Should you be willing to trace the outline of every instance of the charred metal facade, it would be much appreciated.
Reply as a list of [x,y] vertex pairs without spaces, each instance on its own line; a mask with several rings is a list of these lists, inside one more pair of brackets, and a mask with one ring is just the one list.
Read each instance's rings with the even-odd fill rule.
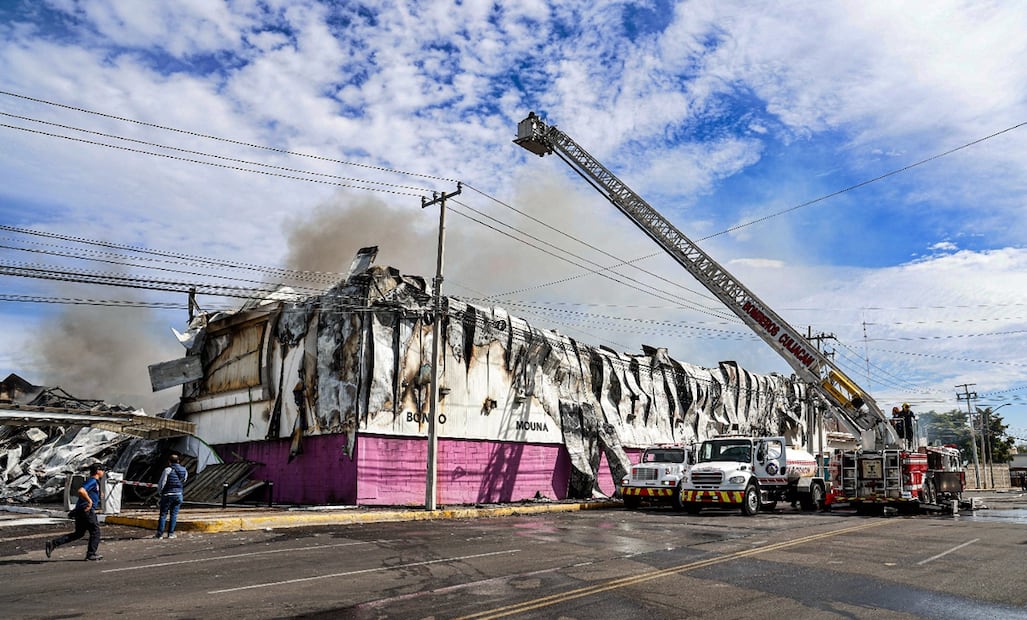
[[[317,298],[290,296],[249,304],[235,313],[199,316],[192,322],[189,355],[200,357],[204,376],[184,385],[180,414],[197,425],[197,435],[226,459],[261,462],[252,477],[274,481],[277,502],[403,505],[419,505],[424,499],[433,322],[425,280],[383,266],[365,268]],[[485,307],[445,298],[440,348],[438,427],[438,494],[441,504],[515,501],[537,497],[556,499],[613,494],[634,453],[653,443],[688,442],[727,432],[783,435],[800,444],[806,440],[808,404],[804,385],[789,377],[753,374],[729,361],[708,369],[673,360],[664,349],[648,348],[634,355],[588,346],[551,330],[540,329],[498,307]],[[193,441],[186,451],[201,451],[201,442]]]

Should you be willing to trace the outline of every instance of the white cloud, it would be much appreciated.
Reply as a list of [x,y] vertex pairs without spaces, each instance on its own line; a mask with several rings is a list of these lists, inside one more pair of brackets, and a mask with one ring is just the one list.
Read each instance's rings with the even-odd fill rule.
[[950,241],[943,241],[930,245],[929,249],[933,251],[941,251],[945,252],[954,251],[958,249],[958,245]]
[[[778,2],[744,6],[708,1],[676,3],[666,30],[628,38],[623,2],[391,2],[371,14],[346,5],[309,2],[65,2],[47,4],[82,21],[76,31],[60,32],[24,13],[0,28],[1,90],[183,129],[318,155],[325,159],[299,158],[0,96],[0,111],[231,157],[350,178],[450,192],[457,178],[621,258],[632,259],[659,251],[554,157],[538,160],[511,144],[516,124],[530,109],[543,113],[695,238],[715,234],[1027,120],[1027,8],[1017,3],[818,4]],[[965,360],[1014,363],[1017,338],[970,335],[1016,330],[1016,312],[1027,236],[1027,151],[1019,147],[1024,128],[831,203],[776,217],[703,243],[779,310],[798,308],[796,321],[836,332],[858,351],[864,322],[875,324],[866,338],[890,337],[878,347],[910,352],[871,356],[914,386],[926,385],[935,399],[959,382],[1017,386],[1016,366]],[[2,222],[119,242],[263,264],[282,264],[291,252],[284,229],[331,208],[355,221],[374,219],[366,200],[341,188],[182,162],[4,129],[0,173]],[[454,215],[451,281],[491,293],[526,289],[523,298],[664,307],[616,311],[733,331],[733,337],[696,339],[689,329],[617,334],[623,345],[667,344],[679,359],[708,364],[730,357],[759,371],[781,369],[781,361],[722,313],[684,308],[717,305],[680,287],[699,286],[663,255],[641,262],[659,276],[634,275],[666,296],[662,300],[590,275],[546,288],[533,288],[583,271]],[[405,270],[432,268],[434,216],[420,210],[415,190],[395,186],[374,195],[417,244],[378,239]],[[468,189],[462,198],[470,205],[605,265],[618,262],[555,234]],[[4,305],[0,307],[12,331],[38,327]],[[894,255],[868,250],[861,265],[849,247],[894,247]],[[388,237],[387,229],[366,225],[368,235]],[[4,117],[0,123],[43,129]],[[400,175],[381,167],[440,177]],[[738,200],[734,189],[758,187]]]

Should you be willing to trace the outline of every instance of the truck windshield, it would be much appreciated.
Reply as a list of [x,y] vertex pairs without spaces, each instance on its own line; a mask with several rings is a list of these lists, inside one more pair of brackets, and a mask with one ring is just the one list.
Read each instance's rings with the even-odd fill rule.
[[646,451],[643,457],[643,462],[652,463],[650,462],[661,463],[685,463],[685,455],[684,450],[670,449],[663,450],[650,450]]
[[744,441],[707,441],[702,444],[698,459],[699,462],[723,461],[738,462],[751,462],[751,443]]

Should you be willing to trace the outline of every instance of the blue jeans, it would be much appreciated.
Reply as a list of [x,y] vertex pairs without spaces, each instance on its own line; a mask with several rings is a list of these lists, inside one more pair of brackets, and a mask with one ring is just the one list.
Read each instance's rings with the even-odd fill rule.
[[156,532],[158,536],[163,532],[166,520],[167,518],[167,534],[174,534],[179,510],[184,498],[181,493],[176,493],[162,495],[159,506],[160,513]]

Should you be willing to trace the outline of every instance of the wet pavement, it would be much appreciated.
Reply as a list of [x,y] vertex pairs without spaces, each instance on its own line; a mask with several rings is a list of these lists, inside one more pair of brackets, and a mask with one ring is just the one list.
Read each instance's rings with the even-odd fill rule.
[[[365,506],[237,506],[217,507],[184,505],[178,517],[177,530],[181,532],[230,532],[326,525],[487,518],[585,510],[623,509],[621,502],[614,500],[565,500],[561,501],[537,501],[503,504],[446,506],[430,511],[418,506],[385,507]],[[968,520],[998,520],[1014,523],[1027,523],[1027,491],[1011,490],[967,491],[963,499],[973,499],[979,508],[973,511],[961,510],[957,518]],[[6,527],[68,522],[65,509],[54,505],[0,505],[0,531]],[[105,525],[118,525],[155,531],[158,515],[156,508],[128,505],[119,514],[103,515]]]

